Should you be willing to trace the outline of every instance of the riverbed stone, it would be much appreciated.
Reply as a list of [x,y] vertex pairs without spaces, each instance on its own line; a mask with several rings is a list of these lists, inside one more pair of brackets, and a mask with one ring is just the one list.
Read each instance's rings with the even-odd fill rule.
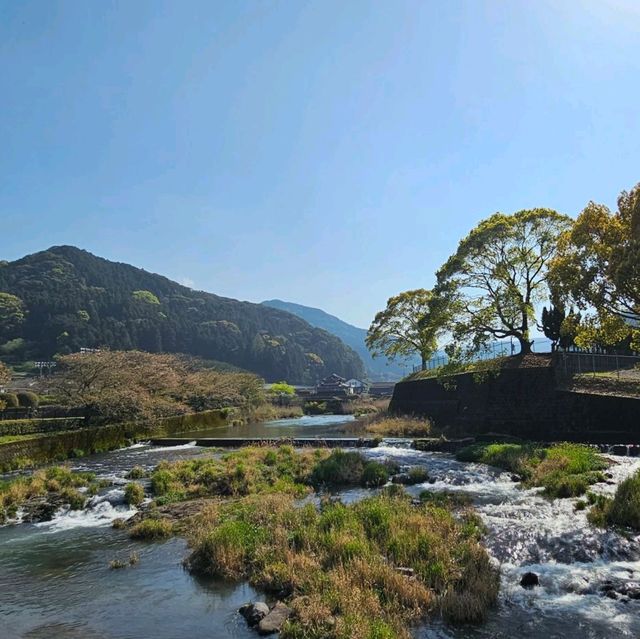
[[258,625],[258,632],[262,635],[267,635],[279,632],[282,626],[291,614],[292,610],[282,602],[277,602],[271,610],[265,617],[261,619]]
[[533,572],[527,572],[522,575],[520,583],[521,586],[526,589],[530,589],[536,586],[540,586],[539,579],[537,574]]
[[240,614],[246,619],[248,625],[252,627],[258,625],[263,618],[269,614],[269,608],[267,604],[263,602],[257,602],[253,603],[248,603],[242,606],[239,610]]

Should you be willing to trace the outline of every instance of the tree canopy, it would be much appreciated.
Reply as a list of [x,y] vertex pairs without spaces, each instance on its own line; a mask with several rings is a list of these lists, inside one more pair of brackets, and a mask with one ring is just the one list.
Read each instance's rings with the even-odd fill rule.
[[618,198],[618,210],[612,213],[606,206],[592,202],[588,203],[570,228],[561,235],[558,244],[558,252],[552,262],[549,274],[550,284],[554,297],[564,303],[570,302],[588,313],[582,322],[577,341],[585,346],[600,343],[614,344],[628,337],[640,319],[640,183],[629,192],[623,191]]
[[137,351],[99,351],[94,353],[72,354],[59,357],[57,370],[51,381],[51,389],[65,404],[84,407],[97,417],[114,421],[147,420],[194,410],[198,411],[229,406],[251,407],[263,400],[263,381],[253,374],[222,372],[206,368],[197,360],[169,354],[154,354]]
[[507,215],[498,212],[482,222],[461,241],[455,254],[450,257],[437,273],[437,290],[440,296],[448,299],[453,312],[453,334],[455,343],[464,344],[470,353],[480,350],[491,340],[512,337],[519,341],[522,354],[531,352],[530,330],[535,320],[535,306],[549,295],[546,280],[548,264],[555,254],[558,235],[570,226],[570,218],[549,209],[538,208]]
[[4,292],[0,292],[0,339],[4,341],[14,338],[17,328],[25,321],[25,309],[22,300],[17,296]]
[[447,309],[431,291],[426,289],[417,289],[401,293],[389,299],[384,310],[377,313],[369,329],[366,339],[366,344],[374,356],[383,355],[390,358],[405,357],[417,354],[421,357],[423,371],[427,362],[437,349],[437,340],[446,328],[448,320]]

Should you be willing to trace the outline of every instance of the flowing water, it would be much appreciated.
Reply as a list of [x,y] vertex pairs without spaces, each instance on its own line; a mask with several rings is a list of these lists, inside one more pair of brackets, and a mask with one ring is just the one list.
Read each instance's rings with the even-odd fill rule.
[[[161,460],[213,454],[192,444],[176,447],[137,446],[79,460],[74,467],[95,472],[115,483],[101,495],[93,498],[85,512],[59,512],[51,523],[0,526],[0,638],[143,639],[147,637],[205,639],[256,637],[236,612],[241,603],[259,596],[248,585],[193,578],[180,564],[187,552],[184,540],[174,539],[158,545],[130,541],[125,532],[110,528],[113,518],[133,515],[122,500],[125,473],[135,465],[151,468]],[[508,474],[482,465],[457,462],[451,455],[413,451],[401,440],[387,440],[382,447],[361,452],[375,459],[392,459],[403,465],[426,465],[433,483],[408,488],[415,495],[424,489],[468,492],[488,528],[485,545],[502,570],[500,604],[483,626],[452,628],[437,624],[415,631],[418,639],[494,639],[520,638],[607,639],[619,637],[640,637],[640,600],[613,600],[600,590],[609,583],[640,583],[640,540],[590,527],[583,512],[575,512],[573,499],[546,501],[537,490],[521,490]],[[640,460],[613,456],[612,483],[595,485],[598,492],[612,493],[618,481],[640,467]],[[541,586],[525,591],[519,584],[523,572],[537,572]],[[303,421],[263,427],[288,429],[291,436],[308,435]],[[140,561],[122,570],[109,570],[108,563],[114,559],[127,561],[134,552]],[[358,488],[341,494],[346,501],[360,498],[369,492]],[[331,419],[316,427],[320,437],[331,431]]]

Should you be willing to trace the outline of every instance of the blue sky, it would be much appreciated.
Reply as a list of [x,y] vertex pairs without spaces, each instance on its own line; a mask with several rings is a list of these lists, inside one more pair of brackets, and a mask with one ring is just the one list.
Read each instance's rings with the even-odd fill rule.
[[473,225],[493,212],[545,206],[574,215],[591,199],[614,206],[618,192],[640,181],[640,4],[634,0],[504,2],[475,0],[446,2],[341,0],[133,2],[0,0],[0,259],[12,259],[57,244],[74,244],[110,259],[128,262],[216,294],[256,301],[275,297],[319,307],[364,327],[389,296],[405,289],[432,286],[434,272]]

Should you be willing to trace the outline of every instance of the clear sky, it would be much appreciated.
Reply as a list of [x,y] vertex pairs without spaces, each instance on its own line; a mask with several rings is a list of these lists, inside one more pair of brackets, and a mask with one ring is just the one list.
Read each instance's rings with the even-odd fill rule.
[[492,213],[544,205],[574,215],[591,199],[614,206],[617,193],[640,180],[640,8],[638,0],[430,1],[290,0],[56,1],[0,0],[0,259],[12,259],[57,244],[73,244],[113,260],[124,261],[217,294],[256,301],[275,297],[319,307],[364,327],[389,296],[405,289],[432,286],[434,272],[473,225]]

